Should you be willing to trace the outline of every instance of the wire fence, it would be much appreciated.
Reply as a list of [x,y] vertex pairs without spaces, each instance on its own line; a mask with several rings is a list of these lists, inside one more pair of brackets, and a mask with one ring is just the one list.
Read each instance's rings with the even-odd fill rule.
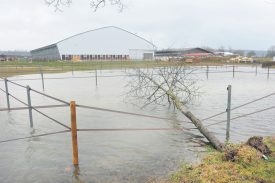
[[[7,108],[0,108],[0,111],[6,111],[29,110],[30,126],[33,127],[32,111],[35,111],[49,120],[65,128],[67,130],[64,130],[46,133],[22,137],[3,140],[0,140],[0,143],[4,143],[11,142],[38,137],[48,136],[70,132],[72,133],[73,153],[74,160],[74,164],[78,164],[77,136],[77,132],[119,132],[158,131],[177,131],[179,132],[184,131],[197,130],[197,127],[191,128],[182,127],[168,128],[101,128],[87,128],[85,129],[76,127],[76,114],[74,111],[76,107],[82,109],[112,113],[131,116],[147,118],[157,120],[162,120],[166,121],[175,120],[169,118],[144,114],[142,114],[124,111],[111,109],[92,106],[77,104],[75,105],[74,103],[66,101],[57,97],[52,96],[45,93],[29,87],[18,83],[13,80],[9,80],[5,78],[1,78],[5,83],[5,89],[0,88],[0,91],[6,94],[7,100]],[[218,121],[213,119],[222,115],[247,106],[255,103],[270,97],[275,96],[275,92],[274,92],[258,98],[228,109],[202,119],[201,120],[202,122],[209,121],[214,121],[214,123],[208,124],[204,127],[208,127],[224,123],[232,121],[274,109],[275,109],[275,106],[265,108],[248,113],[236,116],[237,117],[230,117],[226,120],[222,120]],[[46,109],[57,108],[70,107],[71,111],[71,127],[60,121],[41,111],[40,109]],[[31,105],[31,92],[35,93],[61,103],[62,104],[56,105],[49,105],[37,106]],[[21,88],[26,89],[28,96],[28,101],[26,102],[18,98],[13,94],[9,92],[8,87],[8,83]],[[9,98],[11,98],[16,101],[25,106],[26,107],[10,107]],[[89,78],[94,76],[86,76],[76,77],[72,77],[54,78],[44,78],[47,79],[59,79],[82,78]],[[218,72],[209,72],[208,67],[206,72],[200,72],[203,73],[220,73]],[[187,123],[193,123],[190,121],[186,121],[182,120],[178,122]],[[130,75],[117,75],[114,77],[128,76],[132,76]],[[223,71],[222,73],[227,73],[232,71]],[[21,79],[21,81],[26,80],[30,80],[28,79]],[[233,77],[235,72],[233,68]],[[251,73],[249,72],[240,72],[243,73]],[[268,71],[268,75],[272,73]],[[134,76],[139,76],[137,75],[131,75]],[[37,80],[35,79],[29,79],[32,80]],[[43,80],[43,74],[42,77]]]
[[[259,101],[275,95],[275,92],[271,93],[262,97],[258,98],[248,102],[235,107],[230,110],[233,111],[235,110],[246,106]],[[226,113],[228,112],[226,111],[222,112],[216,114],[203,119],[201,120],[204,121],[217,117]],[[212,125],[223,123],[221,122],[226,122],[226,120],[224,120],[219,122],[218,122],[214,124],[208,125],[209,126],[214,126]],[[259,112],[255,111],[256,112],[249,115],[251,115]],[[266,111],[264,110],[262,111],[261,109],[260,112]],[[269,108],[266,108],[266,110],[269,110]],[[248,115],[243,115],[246,116]],[[238,119],[237,117],[236,119]],[[231,120],[233,120],[232,118]]]
[[[61,107],[65,107],[70,105],[70,103],[61,99],[46,94],[39,91],[26,86],[21,85],[13,81],[7,80],[7,82],[26,89],[28,88],[32,91],[36,93],[54,100],[63,103],[62,105],[57,105],[35,106],[30,106],[25,102],[19,99],[9,92],[7,93],[4,89],[0,88],[0,90],[15,100],[24,105],[28,107],[3,108],[0,108],[0,111],[9,111],[31,109],[37,112],[43,116],[60,125],[70,130],[71,130],[71,128],[63,123],[38,110],[38,109],[53,108]],[[77,105],[77,107],[85,109],[93,110],[97,110],[106,112],[119,113],[117,114],[129,115],[154,119],[165,120],[171,120],[173,119],[163,117],[148,115],[129,112],[110,109],[97,107],[82,105]],[[182,130],[188,131],[196,128],[187,128],[181,127],[183,128],[153,128],[131,129],[127,128],[123,129],[79,129],[79,131],[151,131],[184,131]],[[20,140],[33,137],[34,136],[29,136],[31,137],[18,138],[18,140]],[[189,121],[181,121],[179,122],[192,123]],[[11,140],[5,140],[3,142],[8,142]],[[14,139],[10,141],[14,141],[17,139]]]
[[[45,117],[51,121],[67,129],[66,130],[47,133],[16,138],[4,140],[0,140],[0,143],[4,143],[37,137],[48,136],[52,135],[66,133],[71,131],[73,135],[73,127],[70,127],[62,122],[50,116],[39,110],[40,109],[45,109],[65,107],[71,106],[72,103],[53,96],[49,95],[44,92],[39,91],[31,88],[29,86],[25,86],[11,80],[5,79],[7,78],[2,78],[6,84],[8,83],[10,83],[18,87],[24,88],[29,92],[33,92],[63,104],[56,105],[32,106],[30,102],[30,96],[28,96],[28,102],[24,102],[24,101],[18,98],[9,92],[7,84],[5,89],[0,88],[0,92],[1,90],[7,96],[7,100],[9,100],[9,97],[22,104],[27,107],[17,107],[11,108],[8,103],[8,108],[0,108],[0,112],[3,111],[29,110],[30,114],[30,121],[32,121],[32,117],[31,112],[33,110]],[[107,128],[101,129],[97,128],[93,129],[83,129],[79,128],[75,130],[80,132],[103,132],[126,131],[188,131],[193,130],[198,128],[195,127],[193,128],[177,127],[175,128],[113,128],[109,129]],[[174,120],[169,118],[137,113],[130,112],[111,109],[97,107],[78,104],[74,106],[83,109],[100,111],[114,113],[133,116],[137,117],[141,117],[153,119],[169,121],[170,120]],[[239,109],[275,95],[275,92],[274,92],[261,97],[247,102],[232,108],[229,112]],[[237,119],[246,117],[266,111],[273,109],[275,109],[275,105],[267,108],[262,109],[252,112],[244,114],[231,118],[230,117],[230,121],[233,121]],[[228,110],[226,110],[202,119],[201,121],[206,121],[211,120],[215,118],[224,114],[228,113]],[[228,118],[227,120],[215,121],[217,122],[206,125],[206,127],[217,125],[223,123],[228,122]],[[193,122],[187,121],[178,121],[185,123],[191,123]]]
[[[61,105],[57,105],[35,106],[31,106],[31,110],[32,109],[45,117],[58,124],[70,130],[71,128],[63,123],[38,110],[39,109],[65,107],[70,105],[70,103],[61,99],[49,95],[34,89],[30,88],[30,90],[36,93],[44,96],[59,102],[64,103]],[[144,117],[153,119],[166,120],[171,120],[173,119],[163,117],[155,116],[144,114],[135,113],[123,111],[110,109],[91,106],[77,104],[76,106],[80,108],[91,110],[96,110],[106,112],[116,113],[126,115],[130,115],[140,117]],[[127,128],[123,129],[106,129],[106,131],[140,131],[145,130],[143,131],[154,130],[173,130],[177,131],[181,130],[189,130],[198,129],[196,128],[186,128],[182,127],[184,128],[158,128],[152,129],[154,128],[140,129],[131,129]],[[28,107],[3,108],[0,108],[0,112],[1,111],[25,110],[30,108],[27,103],[19,99],[10,93],[8,93],[9,96],[20,103]],[[232,111],[238,109],[259,101],[264,99],[275,95],[275,92],[253,100],[235,107],[230,110]],[[274,106],[267,108],[250,113],[241,115],[230,119],[231,120],[233,120],[245,117],[262,112],[273,109],[275,108],[275,106]],[[226,113],[227,113],[227,111],[223,111],[223,112],[218,113],[205,118],[200,121],[207,121],[211,119],[215,118]],[[9,82],[19,87],[27,89],[27,87],[10,80],[6,80]],[[104,129],[79,129],[79,131],[104,131]],[[228,120],[223,120],[210,124],[208,124],[207,127],[223,123],[227,121]],[[191,123],[193,122],[187,121],[181,121],[181,120],[178,122]],[[0,88],[0,91],[6,93],[5,89]]]

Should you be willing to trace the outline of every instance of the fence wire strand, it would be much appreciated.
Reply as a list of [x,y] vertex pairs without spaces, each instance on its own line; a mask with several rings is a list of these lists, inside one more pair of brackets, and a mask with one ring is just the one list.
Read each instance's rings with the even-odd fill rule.
[[188,131],[191,129],[187,128],[119,128],[115,129],[78,129],[77,131],[91,132],[112,131]]
[[[52,108],[67,107],[67,105],[46,105],[44,106],[31,106],[34,108],[39,109]],[[9,111],[22,110],[26,110],[30,108],[28,107],[14,107],[9,109],[7,108],[0,108],[0,111]]]
[[36,135],[35,135],[24,137],[17,138],[5,140],[1,140],[0,143],[4,143],[13,141],[17,141],[20,140],[33,138],[38,137],[48,136],[58,134],[70,132],[70,130],[62,130],[64,131],[59,131],[55,132],[47,133]]
[[17,83],[10,80],[6,80],[9,82],[13,84],[23,88],[27,88],[27,87]]
[[68,129],[72,129],[71,128],[59,121],[55,119],[44,113],[33,107],[31,108],[34,110],[45,117],[60,125]]
[[257,99],[255,99],[249,102],[243,104],[235,107],[231,109],[232,110],[230,111],[235,110],[237,109],[245,106],[256,102],[261,100],[272,96],[275,95],[275,91],[274,93],[269,94],[265,96],[261,97]]
[[9,93],[8,95],[10,96],[17,101],[23,104],[24,105],[28,106],[29,105],[16,97]]
[[[256,102],[261,100],[272,96],[275,95],[275,91],[274,93],[271,93],[265,96],[258,98],[246,103],[242,104],[231,109],[231,111],[241,108],[248,105]],[[201,121],[205,121],[221,115],[227,113],[226,111],[222,112],[221,112],[217,114],[210,116],[201,120]]]
[[30,88],[30,90],[34,92],[44,96],[52,99],[60,102],[68,105],[69,107],[70,103],[69,102],[62,100],[52,96],[46,94],[38,91],[34,89]]
[[[57,120],[42,112],[33,106],[31,106],[32,109],[45,117],[60,125],[68,129],[72,129],[71,128],[61,122]],[[28,106],[28,104],[17,98],[11,94],[9,94],[12,98],[21,103],[27,106]],[[30,107],[25,108],[27,109]],[[45,108],[47,107],[42,107]]]
[[[271,107],[260,110],[245,114],[232,118],[229,120],[231,121],[241,118],[249,116],[255,114],[269,110],[274,109],[275,107],[275,106],[271,106]],[[224,120],[211,124],[205,126],[207,127],[215,125],[222,123],[227,122],[227,120]]]
[[[156,119],[167,120],[171,120],[173,119],[161,117],[148,115],[135,113],[128,112],[115,110],[103,108],[89,106],[76,104],[78,105],[75,106],[82,108],[94,110],[97,110],[102,111],[115,113],[122,114],[137,116],[151,118]],[[181,121],[179,122],[192,123],[189,121]]]

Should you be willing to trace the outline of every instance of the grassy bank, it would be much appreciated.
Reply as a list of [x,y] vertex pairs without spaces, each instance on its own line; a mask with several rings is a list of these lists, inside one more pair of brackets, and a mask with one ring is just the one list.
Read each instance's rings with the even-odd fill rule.
[[266,137],[264,140],[265,143],[271,150],[273,152],[268,159],[269,160],[264,160],[261,153],[255,149],[249,146],[244,144],[236,145],[230,145],[229,147],[236,150],[236,154],[233,160],[226,160],[229,152],[223,153],[212,150],[203,160],[201,164],[197,165],[183,165],[179,171],[171,175],[170,179],[163,182],[172,183],[184,183],[195,182],[193,183],[202,182],[211,182],[226,183],[230,182],[265,183],[275,183],[275,136],[273,137]]
[[[23,61],[10,61],[8,62],[0,62],[0,77],[5,77],[17,75],[30,74],[36,74],[41,72],[46,73],[58,73],[71,71],[96,70],[94,69],[100,70],[113,69],[136,68],[149,68],[158,67],[173,66],[185,64],[186,63],[173,61],[174,62],[160,61],[105,61],[97,62],[93,61],[85,62],[79,62],[57,61],[35,61],[31,62]],[[207,65],[212,66],[220,66],[225,64],[224,62],[216,60],[211,61],[205,61],[198,63],[189,63],[186,65],[197,66],[203,66]]]
[[0,62],[0,76],[3,77],[18,75],[25,74],[36,74],[41,72],[46,73],[58,73],[72,71],[95,70],[95,69],[100,70],[113,69],[136,68],[148,68],[182,64],[178,62],[172,62],[150,61],[113,61],[91,62],[70,62],[52,61],[48,62],[46,61],[42,62],[36,61],[31,62],[23,61],[13,61],[11,62]]

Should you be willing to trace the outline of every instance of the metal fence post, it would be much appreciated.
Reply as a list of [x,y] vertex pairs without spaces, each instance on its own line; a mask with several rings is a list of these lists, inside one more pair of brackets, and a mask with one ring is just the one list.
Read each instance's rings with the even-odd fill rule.
[[95,74],[96,86],[98,85],[98,81],[97,74],[97,68],[95,71]]
[[209,69],[209,66],[207,65],[206,76],[208,80]]
[[30,91],[31,89],[28,85],[27,88],[27,95],[28,101],[29,115],[30,123],[30,127],[33,128],[33,118],[32,113],[31,98]]
[[8,86],[8,82],[7,78],[4,79],[5,83],[6,94],[7,102],[7,106],[10,111],[10,106],[9,93]]
[[72,70],[72,75],[74,75],[74,65],[72,60],[71,64]]
[[269,79],[270,70],[270,66],[268,66],[268,70],[267,77]]
[[76,106],[75,101],[71,101],[70,103],[71,119],[71,129],[72,139],[73,155],[73,163],[74,165],[78,165],[79,164],[78,159],[78,152],[77,135],[77,131],[76,114]]
[[228,93],[227,110],[226,108],[227,115],[227,119],[226,134],[226,142],[228,142],[230,137],[230,123],[231,107],[231,89],[232,89],[231,85],[228,85],[227,89]]
[[256,77],[257,75],[257,64],[256,67],[256,72],[255,70],[256,73]]
[[139,67],[138,70],[138,72],[139,84],[141,80],[141,72]]
[[43,70],[41,68],[40,72],[41,74],[42,84],[43,92],[44,90],[44,79]]
[[235,65],[233,65],[233,79],[235,76]]

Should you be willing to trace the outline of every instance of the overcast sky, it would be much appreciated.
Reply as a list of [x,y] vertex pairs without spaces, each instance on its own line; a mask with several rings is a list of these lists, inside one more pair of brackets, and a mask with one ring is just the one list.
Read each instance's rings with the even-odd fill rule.
[[48,7],[43,0],[0,0],[0,50],[28,50],[54,43],[65,38],[75,34],[100,27],[112,25],[117,26],[139,35],[154,43],[159,49],[166,48],[178,48],[200,46],[209,46],[214,48],[218,48],[222,45],[226,48],[230,46],[234,49],[250,49],[265,50],[272,45],[275,45],[275,0],[122,0],[125,4],[124,10],[120,13],[116,7],[107,6],[94,13],[89,5],[89,0],[74,0],[70,7],[63,7],[63,12],[55,12],[53,7]]

